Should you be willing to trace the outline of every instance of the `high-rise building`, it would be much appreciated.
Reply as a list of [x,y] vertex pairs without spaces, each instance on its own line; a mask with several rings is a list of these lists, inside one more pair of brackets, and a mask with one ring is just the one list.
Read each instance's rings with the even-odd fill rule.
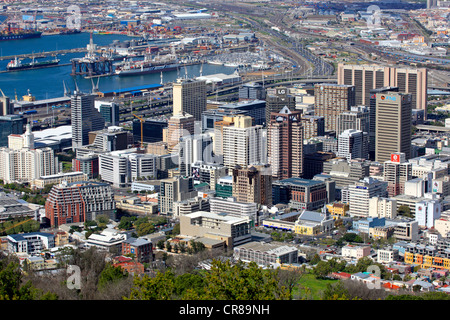
[[314,94],[315,98],[314,115],[317,116],[323,116],[325,120],[325,131],[337,131],[338,127],[338,116],[342,113],[351,109],[352,106],[355,106],[355,87],[351,85],[322,83],[314,85]]
[[301,177],[303,174],[303,129],[301,119],[301,111],[290,111],[288,107],[283,107],[280,111],[271,113],[270,122],[268,123],[267,136],[268,162],[271,166],[274,179],[285,179],[293,177]]
[[338,116],[338,127],[336,133],[337,137],[344,131],[350,129],[358,130],[364,132],[369,133],[369,109],[364,106],[352,106],[350,110],[342,113]]
[[325,135],[325,122],[324,117],[317,116],[311,115],[306,115],[302,114],[301,119],[302,124],[304,133],[304,135],[303,139],[307,140],[314,137],[321,136]]
[[435,220],[441,217],[442,206],[441,202],[437,199],[424,199],[424,200],[415,204],[416,209],[415,210],[415,221],[417,221],[419,227],[434,228],[435,224]]
[[14,113],[14,104],[10,102],[10,98],[6,96],[0,96],[0,116],[13,115]]
[[397,195],[404,194],[405,188],[405,182],[412,178],[412,164],[407,161],[404,153],[392,153],[390,156],[390,160],[383,162],[383,169],[384,181],[388,182],[388,192],[390,198]]
[[266,130],[260,125],[252,126],[252,118],[248,116],[239,116],[233,118],[233,125],[223,127],[223,134],[222,138],[223,144],[222,148],[223,152],[223,164],[230,169],[234,168],[236,165],[245,166],[258,163],[267,163],[267,151]]
[[258,83],[253,82],[251,83],[246,83],[242,85],[239,89],[239,101],[250,100],[264,100],[265,98],[265,91],[262,85]]
[[285,87],[277,87],[273,89],[268,89],[266,95],[266,126],[270,123],[270,117],[272,112],[279,112],[283,107],[287,107],[290,110],[295,110],[296,100],[295,96],[288,93],[288,89]]
[[376,125],[375,138],[376,142],[375,151],[375,161],[382,162],[390,160],[391,154],[396,152],[400,152],[405,154],[406,159],[411,158],[411,94],[392,92],[387,92],[383,94],[377,94],[376,99]]
[[119,112],[119,104],[113,102],[99,101],[95,101],[95,106],[96,108],[104,119],[107,126],[118,126],[120,121]]
[[89,181],[75,182],[69,184],[64,181],[60,184],[53,186],[50,192],[45,205],[45,217],[49,219],[51,227],[57,227],[63,224],[91,221],[96,219],[98,215],[106,215],[111,219],[115,219],[116,210],[114,196],[111,186],[109,184]]
[[206,94],[206,82],[202,80],[184,79],[178,79],[176,83],[174,83],[173,88],[173,114],[174,116],[178,114],[187,113],[193,116],[196,121],[201,121],[202,112],[206,110],[207,95]]
[[23,116],[17,115],[7,115],[3,116],[0,116],[0,147],[4,147],[8,146],[8,136],[12,134],[20,135],[24,133],[23,127],[24,125],[24,120]]
[[211,136],[207,133],[205,133],[181,138],[178,150],[179,158],[178,165],[179,163],[180,174],[184,176],[190,176],[193,174],[192,167],[192,163],[199,161],[204,161],[208,163],[212,162],[212,150],[213,152],[212,144],[212,140]]
[[270,167],[267,165],[255,165],[243,167],[237,165],[232,170],[233,183],[232,188],[232,194],[238,202],[252,203],[256,203],[260,205],[265,205],[272,206],[272,176],[270,172]]
[[195,118],[190,114],[182,112],[184,113],[178,113],[169,118],[167,132],[167,140],[169,152],[171,152],[176,148],[182,137],[187,136],[193,135],[194,133]]
[[89,144],[89,132],[105,129],[105,120],[95,107],[94,98],[95,100],[95,95],[76,92],[71,97],[71,113],[72,135],[72,148],[74,149]]
[[53,175],[58,173],[58,158],[54,156],[54,150],[48,147],[37,149],[34,146],[34,136],[31,130],[31,125],[28,123],[26,132],[24,134],[20,135],[13,134],[8,137],[8,147],[4,147],[0,148],[0,178],[6,183],[17,182],[21,183],[30,182],[43,176]]
[[384,181],[380,181],[371,177],[365,177],[364,179],[348,187],[349,191],[349,204],[350,208],[349,212],[350,216],[369,217],[369,202],[370,198],[375,197],[386,197],[387,187],[388,184]]
[[357,159],[368,159],[368,136],[367,132],[363,132],[359,130],[349,129],[344,131],[339,135],[338,140],[338,157],[342,157],[348,160]]
[[171,178],[160,180],[160,191],[158,195],[158,203],[159,209],[161,214],[168,215],[173,215],[173,206],[174,202],[186,200],[195,197],[197,193],[194,188],[194,181],[192,177],[185,177],[177,176]]
[[368,118],[369,126],[368,132],[369,134],[369,156],[371,160],[375,160],[376,133],[376,98],[377,94],[383,94],[389,92],[398,92],[398,87],[384,87],[370,90],[369,106],[368,110],[369,114],[369,120]]
[[356,104],[369,106],[369,100],[371,95],[370,90],[385,87],[398,87],[399,92],[408,93],[412,95],[411,101],[412,105],[412,109],[419,109],[426,110],[427,104],[427,68],[411,68],[387,67],[375,65],[351,65],[339,64],[337,75],[338,84],[346,84],[355,86],[356,96]]

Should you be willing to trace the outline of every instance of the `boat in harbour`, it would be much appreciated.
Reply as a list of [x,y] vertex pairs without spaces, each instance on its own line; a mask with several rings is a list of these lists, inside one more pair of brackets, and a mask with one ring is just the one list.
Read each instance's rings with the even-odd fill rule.
[[55,57],[54,59],[46,61],[36,61],[34,57],[33,57],[31,62],[27,63],[22,63],[22,61],[16,57],[15,58],[15,59],[10,61],[7,65],[7,69],[8,71],[12,71],[30,69],[51,66],[59,64],[60,60]]
[[144,60],[140,60],[134,61],[131,57],[130,59],[126,59],[121,63],[117,64],[115,71],[115,74],[122,76],[139,75],[160,72],[167,71],[176,70],[180,65],[175,56],[170,54],[160,57],[159,55],[152,59],[150,55],[145,55]]

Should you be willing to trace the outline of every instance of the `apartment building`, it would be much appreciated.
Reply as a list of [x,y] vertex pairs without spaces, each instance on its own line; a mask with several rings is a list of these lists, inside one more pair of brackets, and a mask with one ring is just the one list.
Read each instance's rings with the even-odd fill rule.
[[45,217],[49,220],[52,227],[57,227],[63,224],[72,223],[76,223],[95,220],[98,215],[107,215],[110,219],[115,220],[116,209],[113,192],[111,187],[108,183],[103,183],[90,181],[86,181],[70,183],[63,181],[61,184],[53,186],[49,193],[45,206]]
[[265,205],[272,206],[272,177],[269,165],[253,165],[246,167],[237,166],[232,169],[232,196],[236,198],[236,200],[240,202],[253,203],[260,205]]
[[315,102],[314,113],[315,116],[323,116],[325,120],[325,131],[337,131],[338,127],[338,116],[342,113],[351,109],[351,107],[356,105],[355,100],[355,87],[351,85],[343,85],[337,84],[324,83],[320,84],[315,84],[314,89]]
[[371,247],[369,246],[357,246],[348,244],[342,248],[342,255],[344,259],[357,260],[370,255],[371,251]]
[[397,215],[397,203],[396,199],[374,196],[369,199],[369,212],[368,217],[384,218],[391,219],[395,219]]
[[12,253],[26,253],[30,255],[35,255],[40,253],[44,250],[48,250],[55,247],[55,237],[53,234],[40,232],[31,232],[33,233],[13,234],[7,236],[8,246],[8,251]]
[[160,191],[158,195],[158,203],[159,209],[161,214],[168,215],[173,215],[174,211],[174,202],[181,201],[193,198],[197,195],[197,193],[194,188],[194,183],[192,177],[186,177],[176,176],[174,177],[160,180]]

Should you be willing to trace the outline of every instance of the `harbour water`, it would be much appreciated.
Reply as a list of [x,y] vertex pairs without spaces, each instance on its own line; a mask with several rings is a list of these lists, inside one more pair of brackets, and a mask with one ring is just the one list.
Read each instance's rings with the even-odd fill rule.
[[[38,99],[43,99],[63,96],[64,92],[63,80],[68,89],[75,90],[75,82],[80,90],[87,92],[92,90],[92,82],[97,85],[97,79],[86,79],[82,76],[71,76],[71,65],[63,65],[69,63],[72,58],[82,57],[85,53],[70,53],[65,55],[57,56],[60,60],[60,66],[55,67],[31,70],[8,72],[0,74],[0,88],[5,94],[13,99],[16,95],[20,100],[28,91]],[[37,39],[17,40],[0,42],[0,56],[10,56],[20,54],[37,54],[44,51],[51,51],[86,47],[89,42],[90,33],[78,33],[80,34],[43,36]],[[160,83],[161,79],[160,73],[140,75],[127,77],[109,76],[99,78],[98,89],[102,91],[118,90],[141,85]],[[169,71],[163,73],[163,83],[173,82],[180,76],[184,77],[186,72],[189,78],[199,76],[201,65],[186,66],[186,71],[183,66],[179,71]],[[115,39],[120,41],[136,39],[125,35],[99,35],[93,34],[93,41],[99,46],[110,45]],[[207,75],[219,73],[232,74],[235,69],[231,67],[204,64],[202,68],[202,74]],[[1,60],[0,65],[0,70],[6,70],[7,60]],[[52,57],[42,59],[48,60]]]

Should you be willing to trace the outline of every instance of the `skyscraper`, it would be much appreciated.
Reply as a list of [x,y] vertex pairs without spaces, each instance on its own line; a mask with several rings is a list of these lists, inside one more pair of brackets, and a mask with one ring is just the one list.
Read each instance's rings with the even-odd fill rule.
[[24,133],[23,128],[24,120],[23,116],[17,115],[7,115],[5,116],[0,116],[0,147],[8,146],[8,136],[12,134],[18,134],[20,135]]
[[339,64],[337,79],[339,84],[355,85],[356,95],[356,104],[369,106],[370,90],[385,87],[398,87],[400,92],[407,93],[411,93],[411,97],[412,109],[419,109],[426,110],[427,104],[427,68],[407,68],[387,67],[375,65],[351,65]]
[[167,129],[167,140],[169,152],[172,152],[177,145],[182,137],[192,135],[194,134],[194,130],[195,118],[190,114],[183,112],[175,114],[169,119]]
[[265,129],[260,125],[252,126],[252,118],[248,116],[239,116],[233,118],[234,124],[232,125],[223,127],[223,135],[222,139],[223,143],[223,162],[225,166],[231,169],[236,165],[246,166],[257,163],[267,163],[267,139]]
[[301,111],[290,111],[288,107],[283,107],[281,111],[271,113],[267,136],[268,142],[268,162],[271,166],[274,179],[285,179],[293,177],[301,177],[303,174],[303,129],[301,119]]
[[315,103],[314,112],[314,116],[323,116],[325,120],[325,131],[336,131],[338,128],[338,116],[342,113],[351,109],[351,107],[355,105],[355,87],[351,85],[341,85],[324,83],[320,84],[316,84],[314,88]]
[[376,98],[377,94],[382,94],[388,92],[398,92],[398,87],[384,87],[370,90],[369,109],[368,107],[369,117],[369,132],[368,130],[369,136],[369,157],[372,161],[375,159],[376,133]]
[[206,110],[206,104],[207,100],[206,91],[206,82],[204,81],[188,79],[178,79],[176,83],[174,83],[173,88],[173,116],[184,112],[190,114],[194,117],[195,121],[201,121],[202,112]]
[[397,152],[405,153],[406,160],[411,157],[411,105],[412,95],[403,93],[391,92],[387,92],[383,94],[377,94],[376,99],[376,131],[375,138],[376,142],[375,151],[375,161],[382,162],[390,160],[391,154]]
[[368,136],[367,132],[363,132],[359,130],[349,129],[344,131],[339,135],[338,142],[338,157],[342,157],[348,160],[357,159],[368,159]]
[[6,96],[0,96],[0,116],[13,115],[14,113],[14,105],[10,102],[10,98]]
[[233,185],[233,189],[232,193],[238,202],[252,203],[256,203],[260,205],[272,205],[272,176],[270,173],[270,169],[268,165],[255,165],[244,167],[237,165],[232,169]]
[[89,144],[89,132],[103,129],[105,126],[105,120],[95,107],[94,100],[96,95],[86,94],[79,92],[75,92],[71,98],[71,112],[72,134],[72,148],[74,149]]
[[343,131],[351,129],[358,130],[364,132],[369,133],[369,109],[364,106],[352,106],[350,110],[342,113],[338,116],[338,127],[336,132],[336,136],[339,136]]
[[266,97],[266,126],[268,126],[272,112],[279,112],[282,108],[286,106],[291,110],[295,110],[296,101],[294,95],[288,94],[288,89],[285,87],[276,87],[275,89],[267,90]]

